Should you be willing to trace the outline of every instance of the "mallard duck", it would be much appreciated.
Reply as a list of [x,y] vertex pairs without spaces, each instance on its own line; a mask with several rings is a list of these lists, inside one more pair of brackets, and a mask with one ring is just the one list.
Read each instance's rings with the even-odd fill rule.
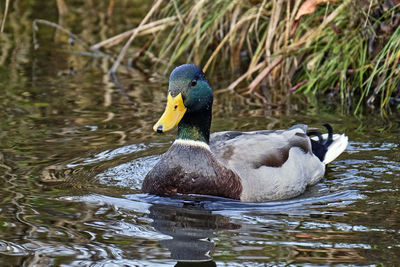
[[164,133],[178,126],[177,138],[166,153],[162,155],[160,160],[147,174],[142,185],[142,192],[159,195],[169,195],[177,193],[190,194],[212,195],[249,202],[259,202],[273,200],[293,198],[304,192],[307,186],[316,184],[323,176],[325,171],[325,165],[333,160],[343,152],[347,145],[348,136],[332,133],[332,128],[327,124],[328,133],[323,135],[317,132],[307,132],[307,125],[297,125],[285,130],[266,130],[247,132],[226,131],[210,134],[210,127],[212,115],[213,92],[201,68],[191,64],[185,64],[174,69],[170,75],[166,110],[152,129],[159,133]]

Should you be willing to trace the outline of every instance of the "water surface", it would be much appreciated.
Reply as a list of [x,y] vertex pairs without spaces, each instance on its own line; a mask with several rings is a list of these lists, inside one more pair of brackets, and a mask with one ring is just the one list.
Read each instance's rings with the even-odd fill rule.
[[[295,199],[262,203],[245,203],[216,197],[196,196],[159,197],[142,194],[140,188],[145,175],[174,140],[175,132],[159,135],[152,133],[152,125],[163,111],[167,85],[167,76],[159,72],[133,70],[126,74],[119,74],[117,85],[107,74],[107,60],[86,58],[72,54],[64,43],[53,42],[53,32],[42,32],[39,49],[34,51],[32,40],[17,33],[22,29],[14,29],[14,35],[7,34],[9,47],[0,66],[0,262],[13,266],[61,265],[68,266],[166,266],[183,265],[188,261],[203,262],[203,266],[261,266],[267,264],[322,265],[349,264],[354,265],[395,264],[400,262],[400,191],[399,112],[382,117],[378,111],[368,110],[359,118],[349,115],[341,105],[324,98],[319,102],[293,97],[291,103],[283,107],[263,108],[255,106],[227,93],[216,95],[212,131],[232,129],[239,130],[276,129],[289,127],[297,123],[307,123],[316,128],[327,122],[338,132],[346,132],[350,141],[347,150],[329,166],[324,179]],[[228,74],[221,73],[208,78],[214,89],[220,89],[234,78]],[[15,19],[18,14],[10,12],[10,20]]]

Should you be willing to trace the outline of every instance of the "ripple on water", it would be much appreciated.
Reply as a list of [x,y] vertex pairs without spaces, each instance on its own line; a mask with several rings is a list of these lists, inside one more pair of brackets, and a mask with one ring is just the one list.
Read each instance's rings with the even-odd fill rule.
[[138,144],[134,144],[126,146],[124,146],[114,149],[110,150],[106,150],[91,156],[91,157],[78,160],[68,164],[67,165],[66,167],[71,168],[79,166],[92,165],[90,164],[100,163],[106,161],[112,160],[121,156],[133,154],[150,149],[151,148],[156,146],[165,145],[160,143],[155,143],[147,144],[142,143]]
[[387,142],[382,142],[384,143],[378,142],[358,142],[350,141],[346,149],[346,153],[353,154],[351,153],[356,153],[364,151],[385,151],[392,150],[396,149],[399,145],[399,144]]
[[29,251],[21,245],[17,244],[16,243],[2,240],[0,240],[0,253],[5,255],[16,256],[25,256],[29,255]]
[[155,156],[150,156],[136,159],[132,161],[118,165],[107,170],[97,175],[96,178],[100,183],[105,184],[123,187],[140,190],[143,179],[145,176],[158,161],[160,157],[159,155],[153,155]]
[[[163,247],[171,251],[171,258],[188,257],[180,254],[185,247],[204,246],[204,250],[194,251],[191,256],[203,254],[217,243],[221,246],[214,255],[223,257],[223,246],[230,245],[230,251],[240,254],[235,259],[241,260],[257,258],[267,260],[271,259],[262,252],[266,248],[285,248],[306,257],[316,249],[327,256],[332,252],[344,255],[349,262],[363,262],[364,258],[358,254],[358,250],[372,250],[376,247],[366,239],[359,238],[360,235],[393,235],[398,234],[394,228],[374,226],[361,222],[347,222],[344,218],[360,212],[345,208],[366,197],[371,183],[390,183],[386,187],[374,188],[375,192],[389,189],[392,181],[384,175],[399,172],[399,164],[386,155],[388,151],[398,148],[396,144],[385,143],[381,146],[376,143],[362,143],[352,142],[349,147],[349,152],[338,160],[329,165],[324,179],[297,198],[287,200],[258,203],[247,203],[218,197],[194,195],[179,195],[172,197],[162,197],[143,194],[126,194],[115,197],[99,194],[65,197],[61,200],[87,203],[100,207],[111,207],[112,212],[118,214],[119,220],[94,220],[85,223],[95,240],[97,231],[103,231],[103,237],[110,238],[117,236],[133,237],[137,239],[150,241],[155,240]],[[112,167],[96,175],[96,179],[102,184],[139,190],[145,175],[159,159],[158,154],[135,159]],[[126,153],[136,153],[138,149],[130,147],[107,153],[99,153],[96,157],[97,163],[114,159]],[[115,260],[105,259],[99,262],[110,265],[125,262],[124,256],[115,248]],[[165,252],[161,250],[152,253],[157,256]],[[383,238],[378,240],[383,246],[387,245]],[[146,265],[151,261],[151,257],[145,260]],[[211,238],[211,241],[204,241],[204,237]],[[355,153],[361,153],[356,157],[351,155]],[[128,260],[127,264],[133,263]],[[154,266],[159,262],[155,261]]]

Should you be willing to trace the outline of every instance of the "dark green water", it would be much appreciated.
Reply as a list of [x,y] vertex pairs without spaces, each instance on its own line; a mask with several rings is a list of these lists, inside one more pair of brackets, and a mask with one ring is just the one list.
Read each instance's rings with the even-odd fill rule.
[[[1,35],[0,84],[0,266],[46,266],[50,265],[79,266],[185,266],[181,261],[205,261],[203,266],[227,266],[302,265],[400,265],[400,126],[399,113],[393,113],[383,120],[378,111],[368,111],[361,119],[348,114],[340,105],[327,101],[305,105],[295,98],[288,107],[270,110],[247,105],[239,99],[226,94],[217,95],[214,108],[213,131],[232,129],[241,130],[272,129],[285,128],[297,123],[307,123],[315,127],[329,122],[337,132],[345,132],[349,137],[350,142],[346,152],[330,165],[323,180],[297,199],[263,203],[242,203],[225,199],[185,197],[173,199],[141,194],[140,188],[143,178],[174,139],[175,132],[160,136],[150,130],[164,108],[167,77],[150,71],[133,71],[128,75],[119,75],[119,87],[105,74],[111,65],[105,60],[73,55],[69,51],[70,47],[56,38],[53,30],[42,30],[39,38],[40,48],[34,51],[30,32],[31,20],[42,14],[51,14],[55,7],[51,5],[43,9],[38,5],[25,10],[11,9],[5,34]],[[226,74],[219,77],[207,77],[216,90],[234,78]],[[95,19],[89,17],[83,21],[86,27],[96,25]],[[81,31],[79,24],[71,17],[67,17],[77,32]],[[77,4],[76,13],[83,12],[85,7]]]

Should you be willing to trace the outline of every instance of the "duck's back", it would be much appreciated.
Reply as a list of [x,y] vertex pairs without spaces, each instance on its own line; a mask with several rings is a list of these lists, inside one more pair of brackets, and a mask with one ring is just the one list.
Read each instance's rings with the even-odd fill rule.
[[233,170],[238,174],[241,179],[243,189],[241,196],[241,201],[258,201],[291,198],[296,196],[302,193],[308,185],[314,184],[322,178],[325,170],[325,165],[313,154],[310,140],[306,133],[308,127],[304,125],[297,125],[287,130],[245,132],[247,133],[235,132],[220,132],[212,134],[210,140],[210,148],[216,156],[219,161],[228,168]]

